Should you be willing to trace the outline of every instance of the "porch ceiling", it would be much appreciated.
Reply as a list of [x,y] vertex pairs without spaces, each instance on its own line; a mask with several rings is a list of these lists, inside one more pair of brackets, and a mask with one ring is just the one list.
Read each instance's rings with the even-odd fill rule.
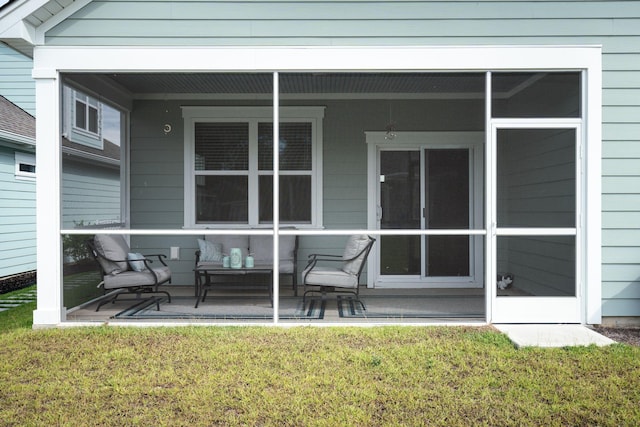
[[[284,94],[357,94],[362,95],[385,94],[419,94],[477,98],[484,95],[485,85],[485,73],[282,73],[280,77],[280,91]],[[142,96],[154,94],[183,94],[270,95],[272,91],[272,75],[268,73],[116,73],[99,75],[124,88],[132,94]],[[509,79],[501,79],[501,87],[494,87],[494,92],[508,93],[524,85],[532,78],[532,74],[518,74]],[[81,74],[77,76],[89,76]]]

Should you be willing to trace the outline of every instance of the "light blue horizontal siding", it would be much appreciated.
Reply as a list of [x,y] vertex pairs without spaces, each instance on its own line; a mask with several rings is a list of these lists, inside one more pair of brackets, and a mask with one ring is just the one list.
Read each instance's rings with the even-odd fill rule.
[[446,2],[340,1],[290,2],[274,1],[231,2],[227,1],[136,1],[126,2],[94,1],[47,33],[47,43],[60,45],[89,44],[156,44],[165,45],[178,44],[239,45],[287,44],[292,45],[319,44],[382,44],[403,39],[419,44],[430,43],[424,38],[451,39],[443,44],[456,44],[454,40],[466,37],[474,39],[495,37],[509,39],[508,43],[518,43],[519,38],[532,37],[540,41],[546,38],[587,37],[638,36],[640,8],[636,2],[560,2],[489,1],[479,2],[453,1]]
[[294,19],[317,20],[329,19],[334,20],[338,17],[345,20],[352,19],[374,20],[384,16],[392,20],[410,17],[428,20],[447,19],[453,17],[464,19],[490,19],[499,16],[504,19],[542,18],[553,18],[562,17],[570,19],[599,17],[606,18],[625,18],[638,12],[638,6],[626,1],[609,2],[610,7],[604,12],[600,2],[583,2],[578,8],[575,1],[545,2],[544,7],[532,7],[531,2],[509,1],[477,1],[473,2],[434,1],[430,2],[400,1],[386,2],[330,0],[318,1],[245,1],[241,2],[196,0],[186,1],[138,0],[132,5],[127,5],[120,2],[94,1],[91,7],[87,7],[74,16],[80,18],[93,16],[98,8],[100,17],[104,19],[117,19],[125,16],[131,19],[152,19],[159,20],[182,19],[192,19],[196,16],[213,16],[217,19],[232,20],[255,20]]
[[[638,298],[604,298],[602,304],[602,308],[603,316],[610,317],[636,317],[640,316],[640,310],[638,307]],[[603,287],[609,286],[609,282],[604,282]]]
[[580,34],[596,36],[601,35],[634,35],[640,25],[640,19],[621,19],[612,24],[612,20],[595,18],[583,19],[503,19],[499,18],[479,20],[427,20],[408,17],[401,20],[386,19],[373,22],[364,20],[326,19],[300,20],[294,19],[248,20],[200,19],[172,19],[161,33],[157,24],[163,20],[126,19],[104,20],[83,19],[79,20],[71,19],[57,26],[55,31],[62,35],[71,31],[90,34],[92,38],[108,37],[113,34],[118,34],[122,39],[147,38],[153,33],[158,39],[200,39],[204,36],[212,38],[238,38],[271,37],[286,30],[281,37],[296,38],[327,38],[327,29],[331,31],[331,38],[370,37],[408,37],[417,36],[426,37],[447,35],[452,36],[471,36],[475,34],[481,34],[486,37],[504,37],[514,34],[525,36],[538,36],[542,33],[549,37],[561,37],[567,35]]
[[0,277],[12,275],[36,269],[36,238],[35,181],[16,180],[15,175],[15,151],[4,147],[0,147]]
[[[640,2],[634,1],[397,1],[247,1],[242,2],[197,0],[188,2],[139,0],[130,2],[94,1],[46,34],[46,42],[51,45],[215,45],[221,46],[318,45],[548,45],[597,44],[603,46],[603,252],[615,248],[618,254],[626,248],[633,251],[640,247],[640,223],[633,222],[640,209],[640,166],[640,86]],[[358,192],[357,186],[366,183],[364,175],[340,172],[339,155],[328,145],[324,164],[336,163],[331,175],[325,176],[325,219],[336,227],[349,227],[364,223],[362,212],[364,187]],[[616,315],[617,310],[630,311],[625,307],[640,306],[640,298],[632,296],[620,300],[615,298],[609,266],[615,265],[615,259],[605,258],[603,262],[604,315]],[[140,167],[140,173],[131,177],[135,192],[140,191],[153,175],[152,169],[169,166],[161,160]],[[148,218],[153,223],[170,225],[179,216],[177,211],[171,211],[165,220]],[[159,126],[146,139],[150,145],[163,138]],[[181,204],[181,196],[174,189],[167,192],[170,204]],[[640,261],[628,268],[628,278],[640,276]],[[336,185],[349,179],[354,184],[343,192],[336,191]],[[168,175],[179,181],[181,176],[177,169],[169,167]],[[341,203],[353,196],[353,203],[344,210]],[[157,200],[152,191],[144,194],[147,201]],[[627,281],[628,287],[637,286],[637,282]],[[142,135],[137,143],[145,144]]]
[[121,221],[120,182],[119,170],[109,167],[100,167],[99,165],[73,161],[68,159],[63,162],[62,175],[62,214],[63,228],[74,228],[94,224],[98,221],[112,221],[117,222]]
[[33,60],[25,56],[0,43],[0,94],[30,114],[35,116],[35,82],[31,76],[33,65]]
[[615,276],[620,274],[614,271],[614,277],[610,280],[603,282],[603,288],[606,292],[606,295],[603,295],[603,316],[640,316],[640,305],[636,303],[640,298],[640,279],[630,280],[627,276],[617,280]]
[[[131,143],[130,156],[132,165],[130,174],[131,186],[131,226],[137,228],[179,228],[183,226],[184,218],[184,182],[183,165],[184,151],[181,110],[179,102],[164,103],[156,102],[138,102],[132,114]],[[167,135],[162,131],[163,123],[172,123],[173,131]]]
[[603,60],[603,177],[602,181],[603,197],[602,230],[603,246],[602,251],[603,261],[602,308],[604,316],[640,316],[640,225],[638,221],[640,210],[640,130],[638,124],[640,118],[640,44],[619,36],[620,41],[627,41],[626,45],[616,42],[616,48],[611,47],[611,53],[607,53],[607,43],[603,44],[605,54]]

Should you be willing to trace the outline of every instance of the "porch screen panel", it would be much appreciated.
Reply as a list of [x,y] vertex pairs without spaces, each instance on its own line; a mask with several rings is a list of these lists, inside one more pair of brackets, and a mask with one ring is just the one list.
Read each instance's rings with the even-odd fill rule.
[[[470,217],[469,188],[469,149],[426,149],[425,154],[426,167],[425,180],[425,185],[427,205],[426,220],[428,229],[469,229]],[[470,276],[470,236],[426,236],[426,263],[425,267],[426,275],[431,277],[462,276]]]
[[[510,292],[519,296],[554,297],[576,297],[576,238],[574,230],[576,226],[577,197],[576,128],[516,128],[497,130],[496,166],[497,170],[496,208],[498,231],[505,228],[528,230],[527,236],[517,232],[497,236],[497,271],[499,275],[509,274],[513,281]],[[564,230],[562,235],[544,235],[549,232]]]
[[[105,229],[122,228],[124,224],[124,208],[122,202],[126,190],[123,179],[124,173],[122,138],[123,112],[73,91],[66,87],[63,91],[63,110],[62,117],[64,134],[61,140],[62,159],[61,178],[62,228],[67,229]],[[89,121],[87,117],[94,117],[98,110],[102,111],[99,133],[91,134],[85,129],[79,129],[78,125],[86,126]],[[92,124],[88,130],[96,130]],[[76,258],[72,255],[69,260]]]
[[[312,124],[308,122],[282,122],[280,126],[279,156],[280,162],[280,221],[286,223],[297,223],[302,224],[311,222],[312,190]],[[258,123],[258,130],[259,208],[259,223],[269,223],[273,221],[273,127],[272,123]]]
[[[420,172],[420,152],[416,150],[410,151],[381,151],[380,164],[380,196],[382,215],[380,224],[382,229],[420,229],[421,225]],[[380,251],[381,275],[421,275],[421,241],[420,236],[380,236]]]
[[[62,116],[64,134],[61,140],[62,161],[61,166],[61,205],[62,229],[83,230],[83,234],[62,234],[63,267],[63,305],[71,309],[104,294],[103,289],[96,286],[102,279],[98,272],[97,265],[90,254],[86,242],[99,230],[112,230],[126,227],[123,202],[127,189],[125,185],[123,127],[124,115],[122,111],[65,87],[64,86]],[[136,161],[136,153],[132,153],[132,161]]]
[[248,170],[248,153],[249,133],[247,123],[195,123],[195,161],[194,170],[223,171],[233,170],[236,171],[244,171]]
[[581,116],[581,75],[577,72],[533,72],[529,73],[492,73],[492,117],[501,118],[576,118]]
[[497,263],[498,275],[510,274],[513,279],[509,289],[509,294],[517,296],[535,296],[540,297],[563,296],[572,297],[576,295],[576,253],[575,236],[499,236],[497,240]]
[[497,164],[498,185],[497,192],[497,218],[499,227],[575,227],[576,215],[576,135],[574,129],[500,129],[498,135]]
[[248,180],[246,176],[201,176],[196,187],[196,197],[197,207],[196,218],[198,223],[207,222],[217,222],[246,223],[248,219]]
[[[302,123],[280,123],[280,131],[279,151],[280,169],[286,171],[311,171],[312,165],[312,127],[311,123],[306,122]],[[270,123],[259,123],[258,130],[259,139],[258,149],[259,153],[258,155],[259,169],[265,171],[272,170],[273,154],[273,125]]]
[[249,183],[248,179],[249,159],[249,127],[247,123],[207,123],[196,123],[194,132],[195,146],[194,168],[195,180],[196,222],[201,223],[215,222],[220,223],[246,223],[248,219],[248,199]]
[[[286,175],[280,177],[280,221],[284,223],[292,222],[297,223],[306,223],[310,222],[311,216],[311,176],[292,176]],[[268,223],[273,221],[273,176],[269,175],[259,177],[259,196],[260,200],[259,213],[261,223]]]

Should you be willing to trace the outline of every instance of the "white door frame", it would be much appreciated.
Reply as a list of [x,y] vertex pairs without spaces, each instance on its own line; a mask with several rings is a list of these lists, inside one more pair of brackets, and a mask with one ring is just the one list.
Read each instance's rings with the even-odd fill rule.
[[[487,182],[491,183],[490,199],[486,202],[492,207],[490,220],[491,226],[488,240],[491,251],[487,257],[489,274],[495,280],[488,283],[491,307],[491,323],[582,323],[583,316],[584,274],[583,242],[584,238],[584,226],[581,213],[584,208],[584,170],[582,153],[584,144],[582,128],[584,123],[579,119],[492,119],[489,135],[490,143],[488,148],[492,167],[487,170]],[[574,156],[576,164],[575,179],[575,222],[576,226],[571,228],[547,227],[525,227],[511,228],[498,226],[497,217],[497,167],[496,160],[498,131],[503,129],[571,129],[575,131],[575,152]],[[497,255],[497,239],[502,236],[566,236],[575,237],[575,295],[558,297],[522,296],[498,297],[495,279],[498,273],[496,265]]]
[[[485,234],[483,216],[484,172],[484,133],[467,131],[453,132],[395,132],[396,135],[392,141],[388,140],[385,132],[365,132],[368,152],[368,229],[382,232],[379,228],[380,215],[379,196],[380,198],[379,166],[380,152],[385,151],[393,151],[412,150],[420,152],[421,162],[421,207],[425,205],[423,153],[425,149],[452,148],[470,149],[469,165],[472,173],[470,177],[470,192],[471,198],[470,225],[468,230],[429,230],[424,227],[424,217],[421,229],[415,230],[415,234],[426,235],[458,235],[481,236]],[[367,286],[373,288],[482,288],[484,282],[483,239],[475,238],[470,248],[471,256],[471,273],[469,278],[426,277],[422,274],[413,276],[387,275],[380,275],[380,245],[375,245],[370,253],[368,264],[376,269],[369,268]],[[395,230],[386,230],[387,233],[393,234]],[[424,257],[424,247],[422,253]]]

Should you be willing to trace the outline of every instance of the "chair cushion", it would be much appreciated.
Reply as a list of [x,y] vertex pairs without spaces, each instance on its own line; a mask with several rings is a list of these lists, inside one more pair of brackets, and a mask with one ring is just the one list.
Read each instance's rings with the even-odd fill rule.
[[[368,235],[351,235],[347,242],[343,254],[343,259],[350,259],[361,253],[370,242]],[[343,271],[349,274],[357,274],[366,256],[364,253],[352,261],[344,262],[342,268]]]
[[288,236],[280,236],[279,247],[279,253],[281,262],[286,260],[287,261],[293,261],[295,257],[295,250],[296,250],[295,246],[296,242],[295,241],[296,237],[287,235]]
[[[154,285],[155,281],[153,276],[150,271],[146,270],[143,272],[129,271],[125,271],[117,274],[105,276],[104,279],[104,289],[112,289],[133,287]],[[158,275],[158,283],[162,283],[167,281],[171,278],[171,273],[168,267],[162,267],[154,268],[153,271]]]
[[249,235],[206,235],[205,240],[212,242],[221,244],[222,248],[222,253],[226,255],[230,255],[230,250],[233,248],[240,248],[242,253],[243,260],[249,252]]
[[268,265],[273,263],[273,243],[272,236],[252,235],[250,238],[250,245],[249,249],[253,256],[256,264],[266,264]]
[[128,262],[129,260],[129,265],[133,271],[140,272],[146,270],[146,267],[144,261],[145,256],[139,253],[128,253],[127,256]]
[[114,260],[114,262],[106,260],[101,257],[97,257],[99,261],[106,274],[115,274],[128,270],[127,254],[131,251],[129,247],[122,235],[96,235],[94,238],[94,243],[96,250],[109,259]]
[[201,239],[198,239],[198,243],[200,251],[200,257],[199,259],[203,262],[218,262],[222,261],[222,244]]
[[330,286],[342,288],[358,288],[358,281],[357,276],[347,273],[340,269],[330,267],[316,266],[310,270],[305,277],[306,270],[302,273],[305,278],[305,285],[326,286]]
[[292,274],[294,271],[294,262],[291,260],[281,260],[279,266],[279,273],[282,274]]
[[[273,263],[273,236],[257,235],[252,235],[250,238],[250,244],[249,251],[253,254],[256,264],[269,264]],[[287,261],[292,262],[294,258],[295,244],[295,236],[280,236],[279,245],[279,259],[281,263],[280,271],[282,274],[282,265]]]

